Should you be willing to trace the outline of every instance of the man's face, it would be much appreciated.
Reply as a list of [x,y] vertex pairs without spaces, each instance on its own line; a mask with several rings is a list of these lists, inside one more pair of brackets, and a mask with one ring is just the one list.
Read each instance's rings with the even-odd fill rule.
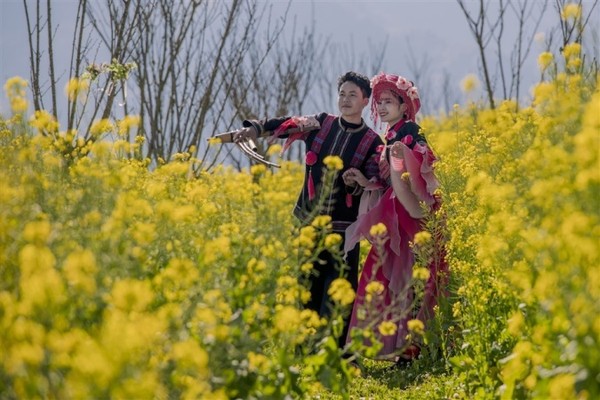
[[369,99],[364,97],[362,92],[358,85],[349,81],[345,81],[340,87],[338,95],[338,106],[342,117],[347,120],[360,119],[364,108],[368,103]]

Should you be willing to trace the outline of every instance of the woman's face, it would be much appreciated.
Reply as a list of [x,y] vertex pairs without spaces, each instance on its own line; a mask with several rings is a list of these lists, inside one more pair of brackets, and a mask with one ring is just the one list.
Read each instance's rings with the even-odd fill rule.
[[402,119],[406,109],[406,105],[400,102],[399,98],[389,90],[384,90],[379,96],[376,103],[377,111],[381,121],[386,122],[391,125],[393,125]]

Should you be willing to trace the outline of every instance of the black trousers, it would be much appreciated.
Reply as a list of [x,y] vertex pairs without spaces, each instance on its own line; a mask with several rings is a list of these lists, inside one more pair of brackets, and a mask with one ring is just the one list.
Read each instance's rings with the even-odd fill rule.
[[[345,263],[341,265],[332,255],[329,251],[324,251],[319,254],[319,259],[324,263],[315,262],[313,265],[313,271],[309,281],[311,296],[310,301],[306,304],[306,308],[316,311],[322,317],[330,317],[332,309],[332,303],[329,294],[327,293],[332,281],[342,276],[350,282],[355,292],[357,291],[358,285],[359,243],[346,255]],[[345,344],[349,326],[351,309],[344,318],[344,326],[342,334],[338,340],[338,345],[341,349]],[[340,245],[341,252],[343,251],[345,238]]]

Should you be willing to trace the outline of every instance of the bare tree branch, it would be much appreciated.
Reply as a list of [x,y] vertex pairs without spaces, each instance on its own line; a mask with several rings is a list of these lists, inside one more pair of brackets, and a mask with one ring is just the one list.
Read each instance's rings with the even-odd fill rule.
[[23,4],[26,18],[26,22],[28,34],[28,40],[30,57],[29,58],[31,71],[30,73],[32,85],[33,99],[35,111],[43,108],[43,100],[41,92],[40,75],[41,50],[40,47],[40,34],[41,30],[40,23],[40,1],[36,1],[36,23],[32,28],[28,4],[27,0],[23,0]]
[[465,0],[457,0],[458,3],[466,18],[477,45],[482,66],[482,71],[484,79],[485,88],[488,98],[490,108],[495,109],[494,92],[490,76],[490,71],[488,64],[487,57],[485,53],[486,45],[486,32],[485,27],[486,3],[482,0],[479,1],[479,8],[476,20],[472,17],[465,4]]
[[52,25],[52,0],[47,0],[47,21],[48,59],[49,65],[50,85],[50,89],[52,101],[52,114],[57,118],[57,106],[56,83],[57,81],[55,73],[54,58],[54,53]]

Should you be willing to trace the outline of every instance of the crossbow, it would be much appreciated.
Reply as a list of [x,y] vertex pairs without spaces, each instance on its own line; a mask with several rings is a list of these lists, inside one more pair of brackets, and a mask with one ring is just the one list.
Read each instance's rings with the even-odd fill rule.
[[240,130],[234,130],[232,131],[226,132],[215,135],[214,138],[218,138],[223,143],[233,143],[245,154],[251,159],[266,165],[275,167],[279,168],[281,166],[268,160],[262,155],[257,152],[257,147],[254,141],[250,138],[244,138],[235,142],[234,137]]
[[[283,134],[288,135],[288,139],[284,146],[284,150],[295,138],[295,134],[300,134],[320,127],[319,122],[315,118],[294,117],[285,125],[283,125],[275,131],[266,131],[262,133],[261,137],[273,137],[274,133],[276,138]],[[218,138],[223,143],[234,143],[245,154],[251,159],[266,165],[280,168],[280,165],[273,163],[257,152],[257,146],[251,138],[245,137],[234,141],[235,135],[241,131],[241,129],[217,134],[212,138]]]

